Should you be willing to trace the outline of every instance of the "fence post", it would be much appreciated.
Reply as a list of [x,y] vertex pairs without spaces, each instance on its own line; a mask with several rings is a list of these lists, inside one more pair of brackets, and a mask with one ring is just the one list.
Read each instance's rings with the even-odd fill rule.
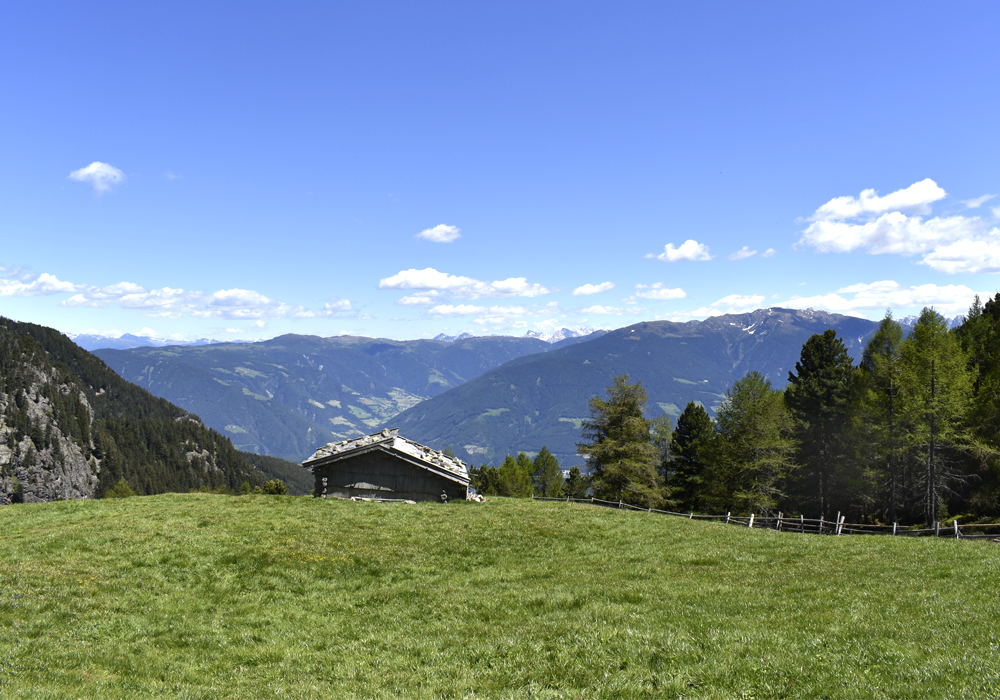
[[804,514],[800,514],[800,533],[804,533]]
[[776,528],[779,532],[781,531],[782,519],[783,513],[779,511],[777,520],[777,524]]
[[895,521],[893,523],[893,536],[896,536],[898,523],[899,522]]
[[954,526],[955,538],[960,540],[960,534],[957,519],[953,519]]
[[819,534],[823,534],[823,529],[824,521],[822,515],[821,516],[819,520]]
[[841,512],[839,511],[838,510],[836,518],[834,522],[835,530],[835,534],[839,536],[839,524],[841,516]]
[[726,519],[726,524],[729,524],[730,522],[730,518],[731,512],[727,512]]
[[846,516],[840,516],[837,526],[836,533],[838,537],[841,534]]
[[692,511],[689,516],[689,519],[693,519],[693,511]]
[[934,527],[934,533],[935,537],[939,537],[940,523],[941,522],[937,521],[936,520]]
[[620,499],[619,502],[618,506],[620,510],[622,507],[622,499]]
[[751,514],[748,527],[752,529],[753,527],[754,518],[754,514]]

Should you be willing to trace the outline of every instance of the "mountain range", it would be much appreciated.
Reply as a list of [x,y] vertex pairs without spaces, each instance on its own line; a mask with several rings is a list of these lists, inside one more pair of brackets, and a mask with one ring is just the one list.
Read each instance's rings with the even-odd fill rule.
[[399,341],[348,336],[323,337],[286,334],[268,341],[192,346],[148,347],[125,350],[103,349],[94,352],[124,378],[200,416],[207,424],[228,435],[240,449],[300,461],[325,443],[364,435],[408,408],[444,392],[510,360],[529,354],[542,353],[586,340],[579,336],[552,343],[533,338],[495,337],[471,337],[456,341],[428,340]]
[[138,347],[190,346],[207,345],[222,342],[217,340],[204,338],[191,341],[187,340],[170,339],[154,336],[130,334],[126,333],[119,336],[111,336],[91,334],[67,334],[68,337],[85,350],[91,351],[104,348],[115,349],[130,349]]
[[689,401],[699,402],[714,414],[732,383],[750,370],[758,370],[777,388],[784,387],[808,337],[833,327],[857,362],[866,342],[879,326],[874,321],[823,312],[772,308],[684,323],[660,321],[642,323],[610,332],[581,343],[515,359],[449,391],[415,405],[387,422],[410,438],[431,445],[451,445],[460,458],[493,463],[519,451],[535,453],[544,445],[565,465],[582,462],[575,452],[582,422],[588,415],[588,399],[603,392],[615,376],[626,372],[632,381],[641,380],[649,396],[648,418],[664,413],[676,419]]
[[650,396],[649,415],[678,416],[688,401],[699,401],[714,413],[731,384],[751,368],[762,372],[776,387],[783,387],[804,343],[812,334],[834,327],[856,360],[877,322],[811,310],[763,309],[684,323],[656,321],[580,337],[571,333],[555,343],[528,337],[464,337],[403,341],[343,336],[328,338],[292,334],[261,342],[95,351],[98,356],[125,378],[199,415],[206,424],[228,435],[241,450],[300,461],[327,442],[359,436],[384,427],[400,427],[406,436],[439,449],[449,444],[464,461],[498,463],[507,453],[534,452],[546,445],[563,463],[577,461],[575,446],[590,397],[602,393],[614,375],[624,372],[643,382]]

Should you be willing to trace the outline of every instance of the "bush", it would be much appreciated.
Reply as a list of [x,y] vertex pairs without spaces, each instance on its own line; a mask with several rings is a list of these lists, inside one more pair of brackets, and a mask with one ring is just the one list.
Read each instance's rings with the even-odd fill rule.
[[254,489],[254,493],[259,494],[284,495],[288,495],[288,489],[280,479],[275,479],[266,482],[263,487],[257,487]]
[[113,487],[106,492],[104,498],[126,498],[136,496],[136,492],[131,488],[122,477]]
[[13,503],[23,503],[24,501],[23,485],[14,477],[13,479],[11,501]]

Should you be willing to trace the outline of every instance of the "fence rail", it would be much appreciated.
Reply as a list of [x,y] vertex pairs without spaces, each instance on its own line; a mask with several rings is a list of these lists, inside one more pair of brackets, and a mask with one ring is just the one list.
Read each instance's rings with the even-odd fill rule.
[[993,539],[1000,542],[1000,523],[989,523],[959,524],[957,520],[952,520],[950,524],[938,522],[931,528],[902,527],[898,523],[888,524],[845,523],[846,516],[838,513],[835,520],[806,518],[802,515],[788,516],[784,514],[739,516],[728,513],[724,515],[702,514],[692,512],[686,513],[635,506],[621,501],[611,501],[593,498],[560,498],[531,496],[534,500],[579,503],[701,520],[712,520],[739,526],[805,534],[842,535],[881,535],[915,537],[925,536],[958,539]]

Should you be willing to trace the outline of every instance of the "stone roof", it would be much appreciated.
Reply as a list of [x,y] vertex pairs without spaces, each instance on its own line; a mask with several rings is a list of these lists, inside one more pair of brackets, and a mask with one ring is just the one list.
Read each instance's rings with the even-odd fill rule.
[[459,459],[450,457],[441,452],[400,436],[398,429],[384,429],[383,431],[351,440],[331,443],[319,448],[312,456],[303,462],[303,467],[312,468],[322,463],[329,463],[374,449],[380,449],[395,453],[434,471],[444,471],[464,482],[469,483],[469,475],[466,465]]

